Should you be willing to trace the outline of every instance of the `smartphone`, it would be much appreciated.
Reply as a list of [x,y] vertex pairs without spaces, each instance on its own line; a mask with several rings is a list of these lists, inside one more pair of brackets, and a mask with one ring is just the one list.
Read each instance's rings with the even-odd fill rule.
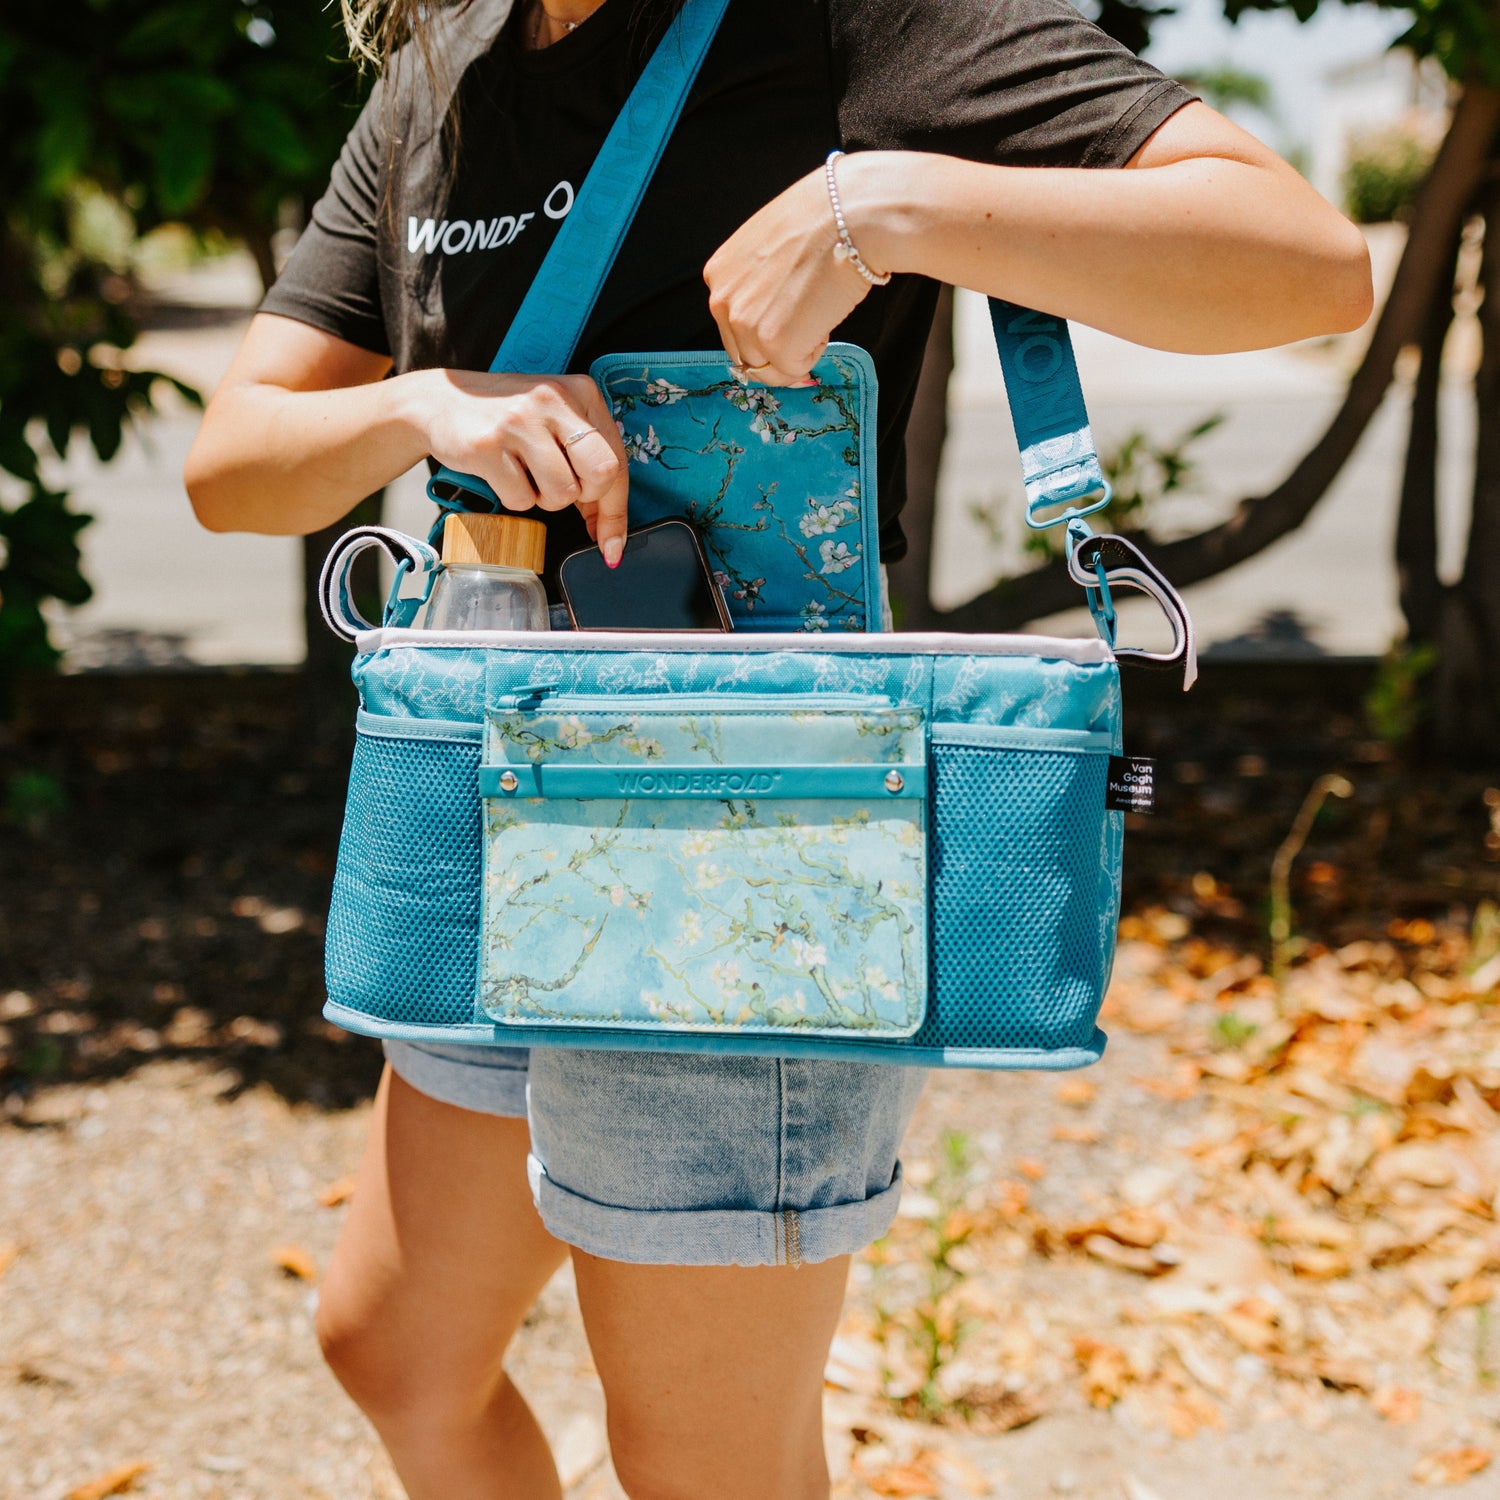
[[720,588],[714,579],[696,530],[684,520],[667,519],[629,533],[618,568],[608,569],[597,546],[565,556],[559,568],[559,583],[574,630],[630,630],[700,632],[727,632],[734,628]]

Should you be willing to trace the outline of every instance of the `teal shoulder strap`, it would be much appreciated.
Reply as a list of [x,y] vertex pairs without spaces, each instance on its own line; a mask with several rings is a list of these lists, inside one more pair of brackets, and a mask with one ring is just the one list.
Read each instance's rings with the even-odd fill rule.
[[[660,42],[611,129],[491,365],[491,370],[546,374],[565,372],[722,20],[730,0],[687,0]],[[468,509],[499,510],[499,501],[484,480],[443,468],[430,479],[427,493],[444,511]]]
[[1021,456],[1028,525],[1040,529],[1099,510],[1109,503],[1110,489],[1099,464],[1066,320],[991,298],[989,306],[1009,405]]

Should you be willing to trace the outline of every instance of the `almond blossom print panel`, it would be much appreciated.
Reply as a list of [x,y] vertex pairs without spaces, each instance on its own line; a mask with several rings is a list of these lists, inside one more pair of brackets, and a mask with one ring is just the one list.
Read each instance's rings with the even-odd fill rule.
[[[917,799],[773,799],[750,797],[541,798],[487,802],[480,1011],[499,1023],[824,1034],[910,1035],[925,1012],[927,843],[925,802]],[[490,723],[487,762],[630,766],[760,766],[851,763],[896,765],[924,759],[923,719],[913,710],[687,713],[625,709],[498,713]]]
[[874,376],[865,351],[837,345],[817,364],[818,386],[805,389],[763,387],[733,378],[723,357],[698,354],[618,355],[597,362],[592,371],[611,406],[629,460],[632,526],[673,516],[688,519],[699,531],[738,630],[867,630],[880,618],[874,474],[868,438],[873,433]]

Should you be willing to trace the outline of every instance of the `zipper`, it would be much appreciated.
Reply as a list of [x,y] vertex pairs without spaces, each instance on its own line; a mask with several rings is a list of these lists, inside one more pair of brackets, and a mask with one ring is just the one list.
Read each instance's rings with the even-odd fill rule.
[[649,702],[655,712],[710,710],[725,712],[760,710],[805,711],[812,708],[855,709],[894,712],[899,706],[886,695],[800,693],[791,695],[763,694],[699,694],[653,693],[575,694],[554,692],[549,684],[493,699],[493,707],[526,711],[546,709],[597,711],[637,710]]

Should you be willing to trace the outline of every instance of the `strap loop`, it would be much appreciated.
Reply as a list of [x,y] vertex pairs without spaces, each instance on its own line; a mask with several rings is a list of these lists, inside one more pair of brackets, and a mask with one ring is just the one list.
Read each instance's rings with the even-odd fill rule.
[[335,634],[352,643],[359,633],[376,628],[355,609],[349,580],[354,561],[367,550],[379,547],[395,564],[395,577],[382,615],[385,626],[410,626],[429,597],[442,562],[434,547],[388,527],[366,526],[353,529],[340,538],[323,565],[318,586],[319,603],[326,623]]
[[[1074,521],[1069,528],[1067,566],[1071,577],[1088,591],[1090,608],[1103,636],[1121,662],[1160,669],[1181,668],[1184,692],[1191,688],[1197,677],[1196,641],[1191,617],[1182,596],[1131,541],[1114,534],[1093,535],[1081,521]],[[1115,615],[1111,589],[1122,585],[1145,593],[1155,600],[1173,629],[1174,643],[1169,653],[1114,645]]]

